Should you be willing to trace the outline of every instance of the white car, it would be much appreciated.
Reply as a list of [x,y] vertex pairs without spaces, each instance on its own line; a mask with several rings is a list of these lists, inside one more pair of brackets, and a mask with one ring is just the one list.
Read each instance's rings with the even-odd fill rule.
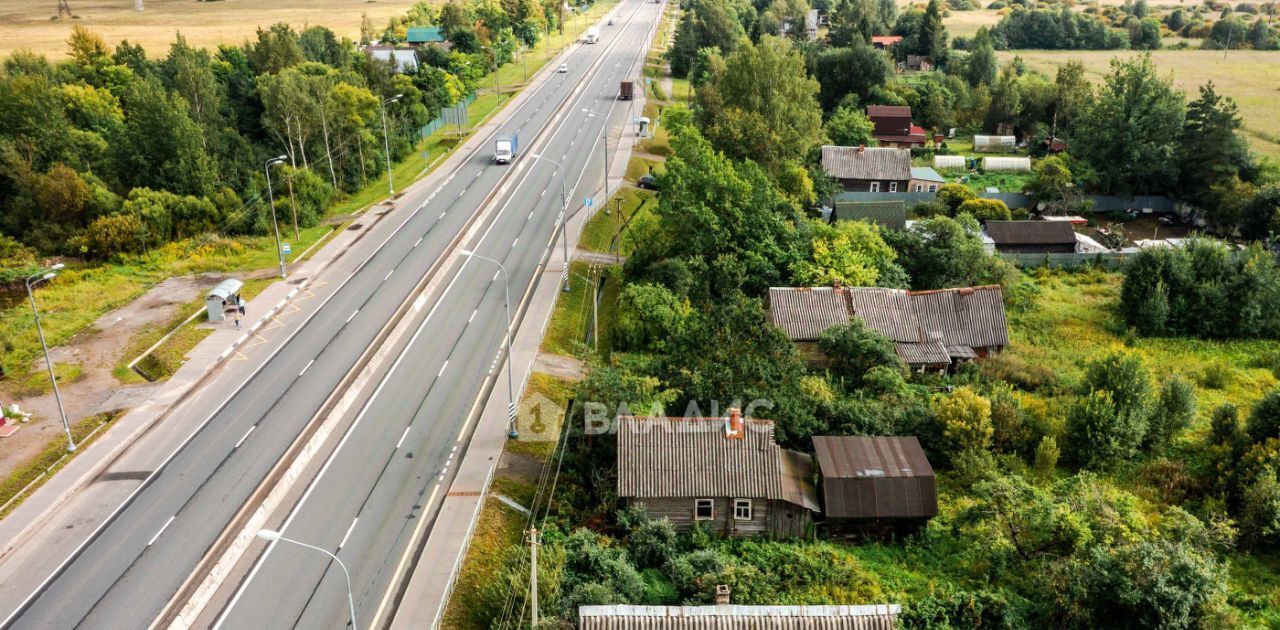
[[556,72],[561,73],[567,73],[568,71],[568,65],[566,64],[561,64]]

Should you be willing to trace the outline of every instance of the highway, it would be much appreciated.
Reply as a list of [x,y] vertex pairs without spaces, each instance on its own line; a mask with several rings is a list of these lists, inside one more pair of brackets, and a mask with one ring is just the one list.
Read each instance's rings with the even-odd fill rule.
[[[452,273],[422,310],[409,310],[415,332],[353,411],[354,417],[297,504],[291,505],[283,530],[285,535],[338,553],[351,571],[361,628],[385,619],[413,531],[421,519],[431,519],[430,500],[467,442],[465,422],[487,378],[501,368],[501,344],[505,331],[502,279],[490,263],[468,258],[449,266],[456,238],[488,201],[497,207],[475,239],[460,246],[502,261],[509,272],[514,302],[529,285],[559,223],[561,177],[567,176],[571,211],[583,190],[595,190],[603,174],[601,135],[625,126],[628,107],[615,101],[619,83],[646,45],[661,5],[627,0],[615,11],[615,26],[603,27],[599,44],[577,46],[568,59],[569,71],[541,84],[495,133],[519,132],[521,156],[509,167],[490,163],[491,137],[436,189],[408,190],[397,205],[416,210],[333,294],[318,314],[310,319],[156,471],[146,471],[146,483],[51,576],[32,576],[33,594],[3,624],[15,628],[147,628],[241,508],[404,303],[412,299],[427,272]],[[253,558],[253,568],[217,621],[225,628],[342,628],[346,622],[346,585],[340,570],[319,553],[275,543]],[[538,152],[565,165],[566,174],[549,161],[531,157]],[[566,116],[552,118],[567,95]]]

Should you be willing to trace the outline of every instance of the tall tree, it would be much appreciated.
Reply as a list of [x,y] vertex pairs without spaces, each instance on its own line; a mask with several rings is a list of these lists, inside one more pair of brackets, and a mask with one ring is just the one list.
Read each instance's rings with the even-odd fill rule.
[[1096,171],[1100,188],[1107,193],[1157,194],[1169,191],[1177,180],[1178,170],[1175,155],[1185,115],[1183,96],[1166,80],[1159,78],[1149,54],[1127,61],[1113,60],[1111,73],[1088,109],[1088,113],[1077,121],[1070,143],[1073,153],[1091,165]]
[[832,110],[850,95],[855,96],[858,102],[867,102],[873,90],[883,85],[892,71],[884,54],[865,43],[858,41],[846,48],[829,48],[818,55],[814,63],[814,75],[820,84],[820,100],[824,109]]
[[111,145],[115,175],[122,188],[146,187],[158,190],[167,190],[178,194],[202,196],[211,191],[214,180],[211,161],[204,149],[203,130],[190,116],[187,104],[181,97],[167,93],[157,79],[136,80],[123,94],[121,99],[126,116],[123,132]]
[[1231,98],[1218,95],[1212,81],[1200,87],[1199,97],[1189,103],[1177,148],[1177,161],[1180,169],[1179,188],[1187,200],[1203,205],[1209,200],[1212,187],[1237,176],[1248,182],[1253,176],[1253,162],[1244,140],[1238,132],[1242,124],[1236,104]]
[[720,149],[734,157],[754,160],[769,170],[778,168],[788,161],[802,158],[822,140],[821,109],[818,104],[819,83],[808,76],[801,56],[787,40],[765,36],[758,46],[747,42],[727,58],[724,71],[698,91],[699,117],[707,137]]
[[947,33],[942,21],[941,10],[938,0],[930,0],[925,10],[921,20],[916,53],[927,57],[936,64],[941,65],[946,62],[948,49],[947,38]]
[[982,84],[991,85],[995,83],[998,70],[998,65],[992,40],[989,31],[984,27],[979,29],[973,41],[973,48],[966,60],[964,77],[972,87]]

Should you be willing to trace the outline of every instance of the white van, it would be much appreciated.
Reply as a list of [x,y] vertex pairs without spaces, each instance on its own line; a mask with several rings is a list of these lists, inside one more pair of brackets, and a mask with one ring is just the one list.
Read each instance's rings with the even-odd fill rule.
[[599,36],[599,32],[598,28],[593,27],[587,31],[585,36],[585,40],[587,44],[594,44],[598,42]]

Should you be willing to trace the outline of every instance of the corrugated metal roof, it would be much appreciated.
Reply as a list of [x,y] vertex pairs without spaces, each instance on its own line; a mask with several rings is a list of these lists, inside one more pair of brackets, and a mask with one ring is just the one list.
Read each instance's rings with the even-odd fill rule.
[[[911,167],[911,179],[916,180],[945,183],[946,179],[936,172],[933,167],[924,166],[920,167]],[[935,163],[937,157],[953,157],[951,156],[935,156]],[[961,158],[961,165],[963,165],[963,158]]]
[[999,245],[1054,244],[1074,244],[1076,240],[1074,231],[1069,222],[1053,221],[1018,221],[986,221],[985,226],[986,233]]
[[929,463],[917,438],[913,436],[895,437],[873,436],[813,436],[813,441],[818,462],[823,478],[934,477],[934,471]]
[[892,117],[896,118],[901,117],[912,118],[912,111],[910,106],[875,105],[871,105],[866,108],[867,116],[871,118],[882,117]]
[[906,208],[904,200],[887,200],[889,201],[836,202],[834,206],[834,220],[866,220],[891,229],[904,229],[906,221]]
[[[808,459],[807,455],[796,453],[786,455],[774,440],[774,423],[766,420],[744,419],[744,438],[738,439],[726,438],[726,418],[620,417],[618,425],[617,461],[618,496],[632,498],[728,497],[779,499],[816,508],[816,493],[806,478],[799,478],[806,470],[796,458]],[[807,493],[810,497],[794,502],[795,495]],[[783,479],[794,474],[797,478]]]
[[841,293],[829,288],[771,288],[769,294],[770,309],[769,316],[772,323],[783,330],[792,340],[815,340],[827,329],[836,325],[848,323],[850,319],[849,310],[846,299]]
[[900,607],[896,605],[818,606],[748,606],[731,604],[710,606],[643,606],[631,605],[581,606],[578,611],[581,630],[894,630]]
[[441,27],[409,27],[406,31],[406,41],[413,43],[421,43],[442,42],[445,40]]
[[910,180],[911,166],[910,151],[905,149],[874,147],[866,148],[825,145],[822,149],[822,167],[829,176],[839,179],[888,180]]
[[[794,341],[815,341],[827,328],[844,323],[856,316],[868,327],[879,332],[895,342],[899,356],[910,365],[932,365],[949,363],[953,359],[976,357],[973,348],[1008,346],[1008,331],[1000,286],[986,286],[912,292],[895,289],[867,287],[855,288],[771,288],[769,292],[769,318]],[[946,347],[957,347],[959,354],[950,354]]]

